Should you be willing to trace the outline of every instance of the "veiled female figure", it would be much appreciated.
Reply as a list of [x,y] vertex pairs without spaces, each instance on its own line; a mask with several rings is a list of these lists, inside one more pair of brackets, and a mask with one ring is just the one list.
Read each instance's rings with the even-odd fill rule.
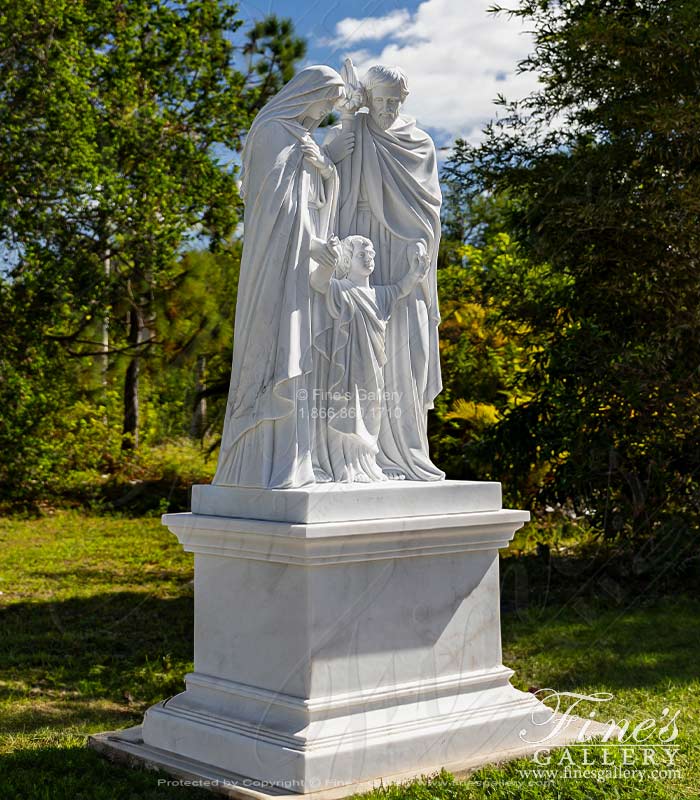
[[244,240],[236,312],[232,373],[220,455],[214,484],[284,489],[313,483],[311,407],[313,403],[310,272],[316,264],[334,264],[333,247],[327,243],[336,215],[339,179],[334,165],[319,149],[310,134],[344,95],[343,80],[332,68],[313,65],[299,72],[260,112],[251,127],[243,151],[241,195],[245,203]]

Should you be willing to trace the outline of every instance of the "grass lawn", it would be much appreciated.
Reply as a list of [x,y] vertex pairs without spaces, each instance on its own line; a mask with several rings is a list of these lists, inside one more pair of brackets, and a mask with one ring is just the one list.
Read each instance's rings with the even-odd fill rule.
[[[137,724],[149,705],[183,689],[182,676],[192,667],[192,556],[183,553],[175,538],[155,518],[125,519],[62,512],[35,520],[0,518],[0,796],[1,800],[39,799],[91,800],[141,798],[212,798],[203,790],[158,786],[159,774],[112,766],[85,747],[85,734]],[[580,693],[609,692],[614,696],[597,718],[629,719],[632,727],[650,717],[660,721],[664,709],[679,710],[676,765],[681,775],[654,777],[651,764],[640,776],[587,778],[566,778],[563,766],[539,767],[527,759],[477,772],[461,782],[444,773],[413,784],[372,793],[371,798],[489,798],[587,800],[591,798],[700,798],[700,597],[640,590],[638,580],[632,592],[605,579],[582,592],[576,566],[552,558],[543,573],[541,561],[525,556],[507,558],[504,565],[503,661],[516,670],[515,683],[519,688],[548,687]],[[599,750],[587,755],[592,767],[601,767]],[[609,760],[620,765],[624,754],[615,746]],[[580,766],[584,753],[572,747],[572,757]]]

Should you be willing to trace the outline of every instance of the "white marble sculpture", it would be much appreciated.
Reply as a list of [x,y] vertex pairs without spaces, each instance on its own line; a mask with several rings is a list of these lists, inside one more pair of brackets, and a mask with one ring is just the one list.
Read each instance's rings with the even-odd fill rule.
[[[255,119],[244,148],[241,194],[246,204],[244,242],[237,306],[231,383],[218,467],[214,480],[215,485],[268,488],[296,488],[324,480],[440,480],[445,475],[431,463],[428,453],[427,413],[441,387],[437,327],[436,259],[440,233],[440,194],[434,144],[411,120],[398,114],[407,91],[404,73],[393,68],[373,67],[361,85],[347,63],[342,77],[328,67],[308,67],[291,80]],[[397,311],[386,324],[383,363],[375,380],[382,383],[386,411],[377,422],[375,452],[370,461],[348,445],[346,464],[336,463],[342,451],[329,452],[325,431],[316,421],[325,408],[317,403],[328,381],[327,366],[315,349],[330,327],[328,310],[314,303],[309,283],[316,268],[333,269],[335,259],[333,234],[368,236],[377,251],[377,269],[370,279],[372,286],[396,286],[408,278],[411,266],[406,250],[422,240],[428,259],[427,277],[397,298]],[[343,108],[343,124],[329,131],[322,149],[310,138],[317,125],[337,104]],[[374,367],[357,363],[343,372],[347,380]],[[351,357],[361,359],[367,352],[357,348]],[[356,110],[363,101],[370,111]]]
[[[336,268],[318,266],[311,276],[312,287],[323,296],[326,322],[315,332],[315,345],[319,356],[316,360],[314,402],[315,415],[314,464],[316,481],[370,482],[388,480],[377,463],[379,431],[386,401],[383,375],[387,360],[385,349],[386,327],[398,302],[409,295],[426,276],[430,264],[424,241],[413,243],[406,248],[407,272],[398,282],[387,286],[369,284],[375,268],[375,250],[372,242],[364,236],[352,235],[343,239]],[[318,381],[320,375],[327,377],[325,384]],[[319,312],[313,319],[324,319]]]
[[[242,193],[246,203],[244,245],[237,309],[232,383],[215,485],[193,486],[191,513],[165,515],[162,520],[194,556],[194,667],[182,692],[149,708],[140,727],[90,736],[90,744],[111,758],[160,768],[235,798],[333,800],[385,783],[447,768],[456,771],[605,732],[597,723],[554,713],[531,694],[514,689],[501,655],[498,552],[529,517],[528,511],[502,509],[500,483],[444,480],[427,455],[426,414],[440,388],[437,331],[436,263],[440,199],[433,143],[398,111],[407,89],[402,71],[374,66],[362,83],[347,62],[341,75],[326,67],[305,68],[257,115],[244,148]],[[338,103],[343,120],[320,148],[310,136],[319,122]]]
[[312,140],[311,133],[344,95],[344,84],[339,74],[326,66],[311,66],[299,72],[258,114],[248,135],[242,155],[241,195],[245,203],[244,242],[237,299],[231,384],[215,484],[283,488],[313,484],[309,398],[312,360],[311,291],[309,280],[311,263],[333,265],[335,254],[325,243],[335,225],[339,179],[334,165]]
[[[407,76],[400,68],[374,65],[360,82],[349,59],[343,69],[347,95],[352,95],[352,102],[346,104],[341,124],[329,130],[324,145],[331,154],[336,140],[346,146],[348,136],[353,147],[351,155],[339,162],[340,193],[338,213],[338,235],[361,234],[371,239],[377,251],[377,267],[372,281],[384,285],[396,283],[408,270],[405,252],[407,243],[422,240],[426,242],[430,265],[428,279],[420,284],[404,299],[387,327],[386,340],[387,362],[384,372],[387,413],[383,417],[379,437],[378,463],[389,477],[416,480],[439,480],[445,476],[429,459],[427,432],[427,413],[442,388],[438,336],[439,317],[436,270],[440,233],[441,196],[435,147],[429,135],[417,127],[415,120],[401,113],[401,106],[408,94]],[[353,114],[352,107],[364,107]]]

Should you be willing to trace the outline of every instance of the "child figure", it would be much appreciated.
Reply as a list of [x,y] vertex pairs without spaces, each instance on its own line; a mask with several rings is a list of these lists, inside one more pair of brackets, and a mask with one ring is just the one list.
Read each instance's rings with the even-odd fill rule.
[[370,287],[369,279],[375,267],[373,242],[363,236],[350,235],[341,242],[335,239],[338,255],[335,267],[318,266],[311,275],[311,285],[325,300],[325,313],[317,308],[316,350],[314,406],[315,414],[314,472],[317,481],[371,482],[388,479],[376,462],[384,386],[383,369],[386,360],[385,343],[386,325],[399,299],[408,295],[427,274],[429,261],[425,243],[420,240],[407,247],[409,271],[397,284]]

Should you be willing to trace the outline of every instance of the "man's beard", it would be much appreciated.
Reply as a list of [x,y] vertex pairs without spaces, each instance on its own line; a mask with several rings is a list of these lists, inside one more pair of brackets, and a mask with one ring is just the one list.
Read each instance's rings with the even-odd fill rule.
[[378,121],[381,127],[385,129],[390,128],[396,120],[399,114],[387,114],[386,113],[378,115]]

